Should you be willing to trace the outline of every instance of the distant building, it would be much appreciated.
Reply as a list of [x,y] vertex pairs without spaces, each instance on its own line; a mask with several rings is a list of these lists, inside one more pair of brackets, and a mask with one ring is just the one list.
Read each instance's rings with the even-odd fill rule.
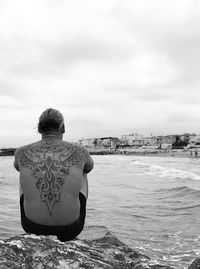
[[89,148],[93,148],[94,146],[94,144],[95,138],[88,138],[84,139],[84,138],[80,140],[79,139],[79,143],[84,146]]
[[194,134],[190,134],[192,135],[186,133],[182,135],[176,135],[154,136],[146,136],[139,134],[137,133],[138,132],[127,135],[122,135],[121,140],[116,137],[110,137],[92,138],[88,138],[79,140],[80,144],[81,144],[86,147],[100,149],[113,148],[115,149],[119,147],[123,148],[124,147],[133,147],[140,148],[138,147],[148,148],[169,149],[173,146],[178,143],[183,147],[189,143],[190,146],[199,146],[200,148],[200,135],[198,136]]
[[190,148],[200,148],[200,135],[195,135],[197,136],[194,136],[191,138],[190,139],[187,147]]
[[171,144],[172,145],[176,140],[176,135],[165,135],[167,136],[162,136],[162,143],[165,144]]
[[189,134],[189,139],[195,138],[197,135],[193,133],[191,134]]
[[121,138],[121,144],[124,145],[138,147],[142,147],[140,146],[144,145],[144,136],[137,133],[133,133],[128,135],[123,135]]
[[149,137],[144,137],[143,144],[144,146],[149,147],[155,147],[156,143],[156,137],[152,136],[147,136]]
[[105,148],[111,148],[115,149],[119,144],[120,142],[118,138],[114,137],[103,137],[101,138],[93,138],[83,139],[79,140],[80,144],[81,144],[86,147],[93,148],[98,148],[96,149]]
[[155,136],[154,139],[155,143],[154,141],[156,147],[159,148],[161,148],[162,144],[162,136]]
[[100,147],[107,148],[114,148],[114,149],[118,146],[120,142],[118,138],[114,137],[101,137],[103,138],[98,138],[98,140]]
[[177,135],[165,135],[167,136],[162,136],[161,144],[161,148],[164,149],[170,149],[172,146],[176,141],[176,139]]

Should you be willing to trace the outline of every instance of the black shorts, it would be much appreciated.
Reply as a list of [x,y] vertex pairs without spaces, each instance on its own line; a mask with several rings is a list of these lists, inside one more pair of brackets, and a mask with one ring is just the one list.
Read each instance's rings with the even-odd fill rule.
[[51,225],[45,225],[36,223],[27,218],[25,214],[24,207],[24,195],[22,194],[20,198],[21,223],[23,228],[26,233],[30,233],[38,235],[55,235],[61,241],[65,242],[73,239],[79,235],[83,229],[85,221],[86,211],[86,199],[84,195],[80,192],[79,194],[80,206],[80,215],[78,219],[73,223],[68,225],[55,225],[57,226]]

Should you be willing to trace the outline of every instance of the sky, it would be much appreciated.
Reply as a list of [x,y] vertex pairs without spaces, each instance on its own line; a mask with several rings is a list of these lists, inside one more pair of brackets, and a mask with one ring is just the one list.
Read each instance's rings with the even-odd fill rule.
[[94,0],[17,0],[1,0],[0,5],[0,123],[1,128],[0,137],[0,147],[16,147],[42,139],[37,131],[38,120],[41,113],[46,109],[51,107],[59,110],[64,115],[66,130],[64,139],[75,142],[83,138],[114,136],[119,138],[123,135],[136,132],[145,135],[161,135],[189,133],[200,133],[200,0]]

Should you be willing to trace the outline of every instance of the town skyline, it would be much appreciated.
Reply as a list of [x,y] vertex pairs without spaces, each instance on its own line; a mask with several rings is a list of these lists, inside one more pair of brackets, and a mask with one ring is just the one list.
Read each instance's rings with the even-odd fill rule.
[[154,150],[159,149],[159,150],[182,149],[186,150],[194,148],[200,148],[200,135],[186,133],[179,135],[178,134],[161,136],[145,136],[135,133],[127,135],[122,135],[120,138],[114,137],[88,138],[79,140],[79,143],[84,146],[91,150],[92,149],[110,149],[131,148],[154,149]]
[[[185,141],[183,140],[187,140],[188,143],[191,140],[196,141],[200,141],[200,134],[190,133],[175,134],[161,135],[155,135],[155,136],[151,134],[150,136],[148,135],[146,136],[142,134],[136,133],[138,132],[133,132],[133,133],[121,135],[122,136],[112,136],[96,137],[92,137],[82,138],[77,141],[70,141],[76,143],[78,143],[77,142],[85,146],[89,146],[89,145],[93,147],[95,143],[96,140],[98,145],[98,141],[104,141],[108,140],[122,143],[123,145],[123,142],[131,142],[130,146],[133,141],[140,141],[141,145],[145,145],[145,143],[150,145],[152,142],[157,144],[168,143],[172,144],[178,139]],[[15,146],[3,146],[1,147],[0,148],[1,150],[5,149],[6,151],[10,149],[12,153],[17,147]]]
[[119,136],[101,136],[97,137],[99,136],[91,137],[84,137],[80,139],[93,139],[97,138],[110,137],[117,137],[117,138],[125,136],[135,136],[139,135],[137,136],[149,137],[154,136],[152,137],[167,136],[181,136],[186,134],[194,136],[196,136],[200,135],[199,133],[188,132],[178,133],[173,133],[159,134],[155,135],[152,133],[148,135],[149,134],[145,134],[147,135],[140,133],[136,131],[136,132],[129,133],[127,134],[123,134]]
[[[109,134],[100,136],[101,135],[89,136],[84,137],[80,137],[77,139],[68,139],[66,134],[63,135],[63,140],[68,141],[74,143],[82,141],[80,140],[94,139],[111,138],[109,137],[121,139],[122,137],[129,136],[135,136],[147,138],[150,137],[157,137],[176,136],[180,136],[180,137],[187,134],[191,136],[200,136],[200,131],[199,133],[189,132],[183,132],[177,133],[179,132],[171,133],[168,132],[164,133],[159,133],[157,134],[145,132],[147,133],[142,133],[135,131],[131,131],[133,132],[118,134],[120,135],[112,134],[114,135]],[[17,148],[23,145],[28,144],[41,140],[41,134],[40,134],[35,131],[35,135],[33,136],[28,137],[28,139],[21,141],[16,141],[12,143],[0,143],[0,148]]]

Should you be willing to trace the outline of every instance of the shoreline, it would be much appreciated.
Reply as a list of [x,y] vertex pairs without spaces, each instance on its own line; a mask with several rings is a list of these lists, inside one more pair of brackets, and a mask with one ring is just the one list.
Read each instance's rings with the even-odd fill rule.
[[[87,148],[88,152],[89,150],[90,155],[121,155],[138,156],[157,157],[168,157],[183,158],[187,158],[196,159],[200,158],[200,150],[196,158],[195,154],[193,149],[192,154],[191,155],[191,150],[177,149],[157,150],[159,149],[131,149],[129,148],[113,150],[115,149],[101,149]],[[0,157],[13,156],[14,156],[14,150],[12,149],[5,150],[0,152]]]
[[200,154],[196,157],[194,153],[192,153],[192,156],[190,151],[180,150],[175,150],[177,149],[171,150],[159,150],[139,149],[122,149],[114,151],[115,150],[105,149],[89,149],[89,153],[92,155],[121,155],[138,156],[157,157],[166,157],[185,158],[198,159],[200,156]]

